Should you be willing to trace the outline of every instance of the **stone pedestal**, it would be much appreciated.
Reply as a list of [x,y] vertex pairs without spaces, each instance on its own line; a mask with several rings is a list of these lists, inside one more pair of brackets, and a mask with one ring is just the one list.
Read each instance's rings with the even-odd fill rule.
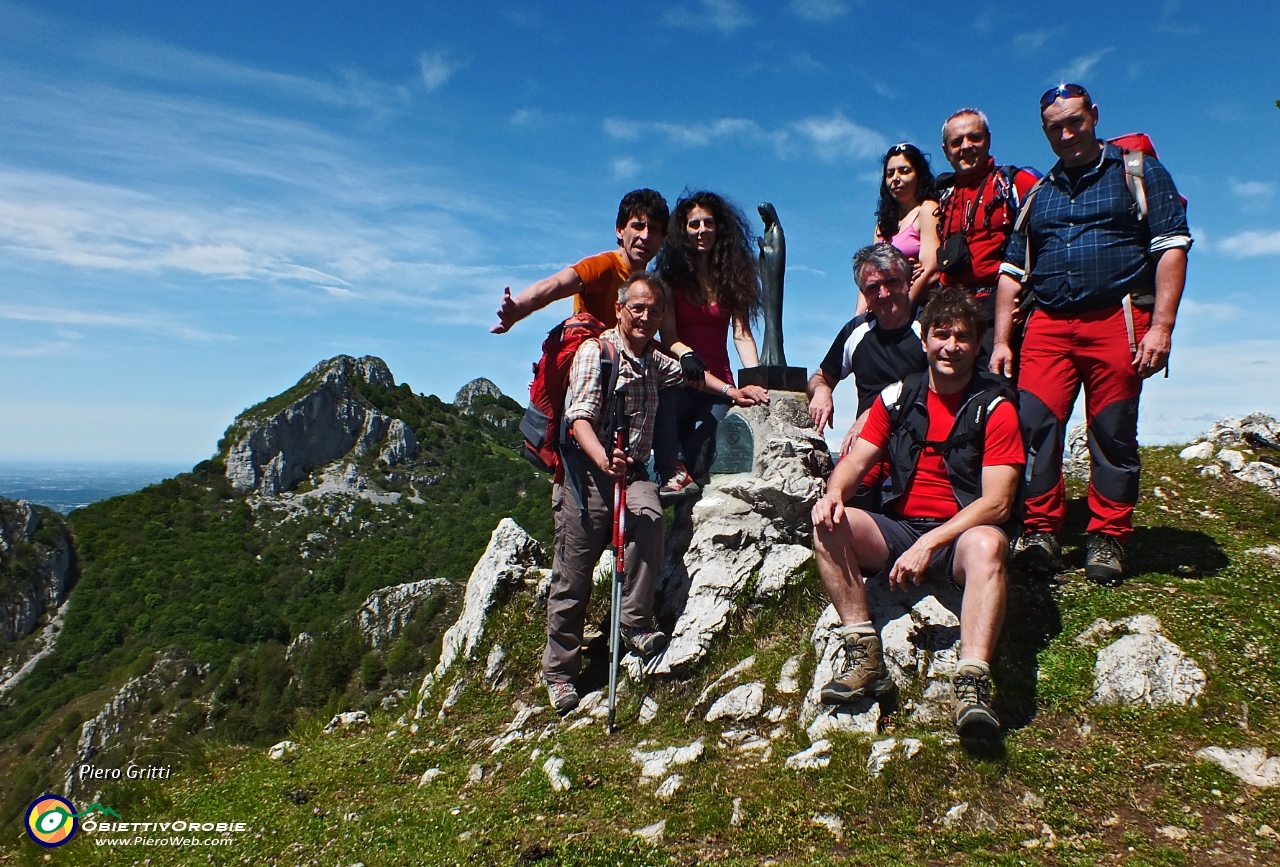
[[780,365],[761,365],[738,370],[738,386],[755,385],[765,388],[804,393],[807,387],[808,377],[806,368]]

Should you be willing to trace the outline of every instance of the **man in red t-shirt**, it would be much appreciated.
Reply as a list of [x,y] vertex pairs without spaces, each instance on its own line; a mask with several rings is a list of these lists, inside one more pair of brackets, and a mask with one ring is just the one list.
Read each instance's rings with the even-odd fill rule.
[[[827,593],[842,623],[835,632],[843,642],[843,660],[822,692],[823,702],[838,703],[892,692],[894,686],[884,661],[881,640],[870,618],[863,577],[886,577],[891,588],[907,589],[907,581],[920,585],[926,576],[951,580],[963,589],[960,658],[951,680],[956,727],[962,737],[994,737],[1001,724],[990,706],[990,664],[1004,616],[1006,596],[1005,563],[1011,531],[1004,528],[1013,518],[1019,479],[1025,459],[1016,409],[1001,382],[975,375],[975,359],[986,321],[971,295],[955,288],[936,291],[920,318],[929,369],[885,389],[872,406],[860,436],[829,480],[826,493],[812,509],[817,564]],[[884,515],[844,506],[871,465],[887,456],[890,468],[883,495]]]
[[497,314],[499,323],[490,329],[492,333],[505,333],[515,323],[559,299],[574,296],[574,314],[587,311],[608,328],[618,325],[615,310],[619,289],[631,273],[644,270],[663,245],[670,211],[665,200],[656,190],[640,189],[627,193],[620,202],[616,223],[618,249],[591,256],[546,278],[535,282],[513,297],[507,286]]

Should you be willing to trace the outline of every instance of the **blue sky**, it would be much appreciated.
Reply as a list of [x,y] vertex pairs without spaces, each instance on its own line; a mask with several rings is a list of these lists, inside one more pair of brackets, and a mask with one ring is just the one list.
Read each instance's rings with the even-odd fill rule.
[[[6,375],[0,393],[0,456],[7,459],[192,461],[206,458],[236,412],[291,385],[318,360],[340,353],[380,355],[400,380],[448,399],[470,378],[485,375],[522,402],[541,339],[566,308],[546,310],[501,337],[487,331],[504,284],[515,288],[613,244],[612,223],[620,195],[637,186],[655,186],[673,202],[684,187],[716,189],[753,217],[756,202],[773,201],[787,233],[786,351],[789,363],[814,368],[854,304],[848,258],[871,235],[880,155],[891,142],[914,140],[942,167],[939,124],[956,107],[978,105],[990,115],[997,160],[1047,169],[1054,159],[1038,127],[1036,97],[1061,79],[1081,81],[1100,103],[1103,133],[1148,131],[1186,197],[1195,241],[1170,380],[1153,380],[1143,396],[1143,439],[1186,439],[1220,416],[1260,409],[1280,415],[1277,267],[1280,262],[1280,109],[1279,8],[1272,4],[1154,3],[1140,16],[1123,4],[1075,3],[1069,20],[1012,3],[882,5],[856,0],[659,0],[645,4],[260,4],[87,3],[47,0],[37,5],[0,4],[0,345]],[[838,419],[847,425],[852,401],[836,390]]]

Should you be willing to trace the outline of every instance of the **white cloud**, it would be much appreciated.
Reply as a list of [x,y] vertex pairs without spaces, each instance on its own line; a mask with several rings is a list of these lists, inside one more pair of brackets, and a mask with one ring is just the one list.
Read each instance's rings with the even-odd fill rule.
[[848,6],[838,0],[790,0],[787,6],[787,11],[801,18],[817,22],[827,22],[844,15],[848,10]]
[[1029,53],[1041,47],[1055,34],[1062,29],[1058,28],[1053,30],[1043,29],[1018,33],[1012,37],[1012,49],[1021,53]]
[[1242,257],[1250,257],[1280,254],[1280,230],[1264,231],[1248,230],[1228,238],[1216,245],[1221,250]]
[[627,179],[636,175],[639,171],[641,167],[639,163],[630,157],[622,157],[612,161],[612,166],[614,177],[618,179]]
[[772,138],[755,121],[741,118],[721,118],[701,123],[687,124],[664,122],[643,122],[620,118],[607,118],[602,125],[605,133],[614,138],[626,141],[634,141],[643,137],[661,137],[674,146],[690,148],[704,146],[721,139],[738,137],[758,140]]
[[833,161],[843,158],[859,159],[877,157],[888,147],[888,142],[880,133],[851,121],[839,111],[829,117],[809,117],[793,125],[796,130],[812,142],[820,158],[827,161]]
[[1055,74],[1055,78],[1065,82],[1078,82],[1082,79],[1087,78],[1093,69],[1107,54],[1111,53],[1112,48],[1106,48],[1089,55],[1077,57],[1069,61],[1065,67]]
[[1230,182],[1230,189],[1234,196],[1249,199],[1262,199],[1271,197],[1274,193],[1274,184],[1258,180],[1242,181],[1232,178]]
[[70,309],[63,307],[36,307],[20,305],[0,304],[0,320],[7,320],[64,325],[76,325],[88,327],[108,327],[174,336],[190,340],[227,339],[225,335],[218,335],[177,322],[173,317],[165,315],[108,313]]
[[684,7],[669,10],[664,16],[664,20],[668,25],[698,29],[715,29],[726,35],[753,23],[751,16],[734,0],[698,0],[701,11],[693,11]]
[[1184,296],[1180,304],[1180,311],[1191,315],[1203,320],[1205,319],[1217,322],[1229,321],[1236,318],[1240,312],[1239,307],[1231,303],[1208,303],[1195,300]]
[[429,91],[434,91],[444,84],[462,65],[454,62],[442,51],[435,52],[423,52],[419,57],[419,65],[422,79],[424,84]]

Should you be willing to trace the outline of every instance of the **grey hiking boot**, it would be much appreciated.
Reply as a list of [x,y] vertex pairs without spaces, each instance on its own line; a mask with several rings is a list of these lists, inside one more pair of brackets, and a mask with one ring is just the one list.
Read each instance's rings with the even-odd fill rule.
[[1014,552],[1015,559],[1022,570],[1033,575],[1044,577],[1055,575],[1063,569],[1060,544],[1053,534],[1045,532],[1029,532],[1020,537],[1015,545]]
[[664,632],[658,631],[649,631],[637,629],[623,628],[620,637],[625,648],[643,658],[651,657],[666,646],[668,639]]
[[1000,722],[991,707],[991,694],[992,688],[990,676],[974,665],[966,665],[957,669],[951,679],[954,720],[958,736],[967,739],[993,739],[1000,735]]
[[579,703],[579,696],[575,686],[571,683],[553,682],[548,681],[546,685],[550,701],[553,708],[559,715],[564,716],[576,708]]
[[896,689],[884,663],[881,637],[874,632],[858,632],[852,627],[840,627],[833,631],[842,641],[833,658],[834,678],[821,689],[821,701],[828,704],[843,704],[862,697],[883,697],[892,693]]
[[1124,549],[1120,542],[1112,536],[1100,533],[1088,534],[1086,541],[1085,573],[1088,580],[1101,586],[1117,586],[1122,582],[1124,569],[1123,565]]

